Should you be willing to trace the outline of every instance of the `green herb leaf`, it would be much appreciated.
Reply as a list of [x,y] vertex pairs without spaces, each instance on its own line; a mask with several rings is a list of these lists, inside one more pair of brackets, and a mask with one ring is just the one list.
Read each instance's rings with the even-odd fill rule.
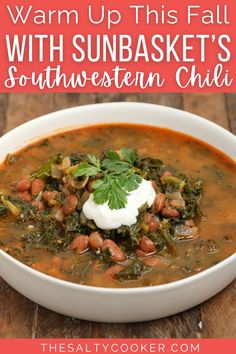
[[110,183],[107,177],[103,180],[100,180],[99,183],[93,183],[93,188],[95,189],[93,193],[93,195],[95,203],[99,204],[103,204],[107,202],[109,198],[109,195]]
[[84,176],[88,177],[95,176],[100,172],[100,160],[95,157],[97,156],[90,154],[87,155],[89,162],[82,162],[80,163],[75,171],[73,171],[73,176],[76,177],[80,177]]
[[136,174],[129,174],[125,176],[120,178],[122,181],[123,188],[127,191],[130,192],[137,189],[142,180],[141,176],[140,176]]
[[130,165],[126,162],[125,161],[117,160],[104,159],[101,165],[103,169],[107,170],[108,173],[111,173],[115,175],[119,175],[122,173],[126,172],[130,169]]
[[92,164],[98,168],[99,170],[100,168],[100,160],[95,157],[97,156],[90,154],[87,155],[90,162]]
[[95,180],[92,184],[92,188],[95,189],[99,188],[103,183],[103,180],[99,179],[97,180]]
[[135,259],[123,270],[122,270],[116,274],[116,278],[121,281],[124,281],[138,279],[146,272],[150,269],[147,265],[146,265],[140,260]]
[[78,166],[76,170],[73,172],[73,176],[75,177],[79,177],[86,176],[86,177],[95,176],[97,175],[100,169],[97,167],[88,163],[89,162],[81,162]]
[[117,209],[124,208],[127,203],[127,198],[128,194],[121,186],[120,181],[119,179],[115,179],[110,185],[109,195],[108,200],[108,205],[110,209]]
[[108,203],[109,209],[119,209],[124,207],[127,203],[127,197],[130,191],[136,190],[143,179],[136,173],[136,169],[133,165],[136,159],[136,151],[129,149],[122,149],[121,153],[124,158],[123,160],[115,150],[109,150],[104,154],[105,158],[101,161],[93,155],[87,155],[88,161],[81,162],[73,173],[73,177],[80,177],[84,176],[89,177],[97,177],[99,178],[92,183],[92,187],[94,190],[93,195],[95,203],[100,204]]
[[124,149],[121,149],[121,153],[125,160],[132,165],[134,165],[135,162],[137,158],[137,154],[135,150],[126,148],[122,148]]
[[113,150],[108,150],[108,152],[107,150],[105,154],[106,158],[107,158],[111,160],[120,160],[120,158],[117,152]]
[[181,179],[174,176],[166,176],[161,179],[162,184],[166,186],[166,191],[171,193],[180,191],[184,188],[185,184],[185,181]]
[[34,178],[45,178],[50,176],[51,174],[51,168],[52,164],[57,164],[61,163],[62,159],[62,155],[60,154],[56,154],[56,155],[52,157],[44,164],[37,170],[31,174],[31,177]]
[[124,190],[120,184],[120,179],[118,178],[112,178],[108,176],[106,176],[102,182],[97,187],[93,193],[93,195],[95,203],[99,204],[103,204],[107,202],[110,209],[119,209],[125,207],[127,200],[128,193]]

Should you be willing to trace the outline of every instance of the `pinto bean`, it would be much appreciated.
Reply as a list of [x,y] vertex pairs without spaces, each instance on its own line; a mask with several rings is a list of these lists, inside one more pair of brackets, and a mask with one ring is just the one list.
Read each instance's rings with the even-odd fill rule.
[[113,241],[109,239],[107,239],[103,241],[102,245],[102,249],[104,252],[107,248],[108,249],[111,255],[111,258],[116,262],[121,262],[125,260],[126,256],[124,251]]
[[61,257],[57,256],[53,256],[51,261],[52,265],[56,267],[57,268],[61,268],[61,267],[63,263],[63,261]]
[[44,205],[41,201],[37,200],[35,202],[34,200],[31,204],[37,208],[37,209],[41,211],[42,210],[44,210]]
[[37,195],[44,189],[45,185],[45,181],[43,179],[37,178],[32,181],[31,190],[32,195]]
[[116,274],[123,270],[125,267],[119,264],[117,264],[115,265],[110,267],[106,270],[105,274],[109,276],[110,277],[115,278]]
[[184,209],[185,207],[185,202],[184,200],[180,200],[174,199],[170,201],[170,205],[174,207],[175,208],[180,209]]
[[137,248],[135,252],[137,257],[142,258],[147,256],[149,254],[145,252],[144,252],[140,249],[138,247],[138,250]]
[[77,254],[81,254],[87,251],[89,247],[89,237],[86,235],[78,234],[73,240],[69,246],[69,249],[78,251],[77,252]]
[[156,251],[155,250],[155,246],[152,240],[146,236],[143,236],[140,241],[139,243],[139,247],[141,251],[148,253]]
[[49,200],[53,200],[57,197],[58,193],[57,191],[44,191],[42,195],[42,199],[47,202],[51,201]]
[[30,193],[27,191],[23,191],[25,192],[18,192],[16,195],[17,197],[27,202],[30,202],[32,198],[31,197]]
[[159,191],[157,184],[153,179],[151,182],[152,186],[156,193],[160,192]]
[[149,222],[149,230],[150,232],[154,232],[158,230],[160,226],[160,222],[159,218],[158,220],[155,220],[153,217],[152,221]]
[[161,179],[163,178],[172,176],[172,173],[170,171],[166,171],[162,174]]
[[65,216],[72,214],[75,210],[77,206],[78,202],[78,197],[76,195],[72,194],[68,196],[67,196],[65,201],[65,205],[63,206],[62,211]]
[[71,208],[67,206],[63,206],[62,209],[62,211],[63,215],[67,216],[73,213],[74,209],[73,211]]
[[144,260],[143,261],[147,266],[154,267],[159,265],[163,265],[163,264],[159,258],[155,257],[149,257]]
[[150,256],[156,253],[156,250],[152,252],[145,252],[138,248],[137,248],[135,252],[137,257],[140,258],[144,258],[145,256],[145,258]]
[[155,212],[155,214],[161,211],[165,205],[165,202],[166,198],[164,194],[162,193],[158,193],[155,198],[154,201],[153,205],[152,206],[152,210],[154,214]]
[[[155,231],[159,228],[160,224],[160,222],[159,218],[155,216],[150,213],[146,213],[145,216],[145,224],[144,224],[147,228],[146,232],[151,231],[149,232],[153,232]],[[145,233],[145,227],[142,227],[142,228]]]
[[93,250],[97,250],[102,246],[103,240],[103,239],[100,233],[98,232],[92,232],[89,237],[89,244],[90,248],[95,249]]
[[24,192],[30,190],[31,186],[31,182],[29,177],[24,177],[23,179],[19,181],[16,185],[16,191],[19,192]]
[[175,218],[179,217],[180,214],[179,211],[168,206],[166,207],[165,207],[161,210],[161,214],[165,217],[170,218]]
[[147,224],[152,220],[152,214],[150,213],[145,213],[144,219]]

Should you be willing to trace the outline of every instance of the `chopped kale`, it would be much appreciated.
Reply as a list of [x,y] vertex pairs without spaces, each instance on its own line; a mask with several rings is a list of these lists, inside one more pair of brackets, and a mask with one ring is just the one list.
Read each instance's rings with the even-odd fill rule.
[[62,155],[59,153],[52,157],[47,161],[37,170],[31,174],[31,177],[34,178],[43,178],[50,177],[51,175],[51,168],[52,164],[57,164],[61,163],[62,159]]
[[168,176],[166,177],[161,179],[161,181],[165,188],[165,191],[171,193],[175,192],[179,192],[183,189],[185,185],[185,181],[181,179],[174,176]]
[[6,217],[8,214],[8,210],[0,201],[0,217]]
[[182,213],[182,217],[185,218],[198,218],[202,216],[202,214],[200,208],[200,203],[203,191],[203,185],[202,181],[198,180],[195,181],[190,179],[183,175],[183,176],[185,183],[184,189],[182,193],[182,196],[185,201],[186,207],[186,208]]
[[[170,167],[169,173],[164,174],[166,167],[161,160],[148,157],[140,157],[135,150],[125,148],[118,151],[111,150],[104,152],[99,156],[74,153],[62,158],[62,154],[57,154],[44,163],[39,169],[31,174],[32,179],[39,178],[44,179],[45,185],[39,195],[30,195],[31,201],[24,201],[19,194],[0,198],[0,217],[7,217],[11,210],[15,217],[13,222],[20,224],[24,231],[22,237],[23,244],[25,248],[43,249],[55,254],[62,252],[67,252],[69,244],[80,234],[88,236],[94,231],[98,232],[102,239],[112,239],[126,254],[125,268],[115,275],[120,282],[139,278],[150,269],[142,260],[143,255],[139,247],[141,239],[145,236],[154,244],[155,253],[163,257],[168,256],[177,257],[177,242],[180,242],[175,231],[189,229],[189,231],[197,234],[197,228],[194,223],[200,221],[201,214],[200,203],[203,192],[203,183],[199,180],[192,179]],[[88,220],[83,213],[83,206],[92,192],[97,205],[107,202],[111,209],[118,209],[126,205],[128,193],[136,189],[143,178],[154,181],[164,202],[160,208],[151,208],[146,204],[140,208],[136,223],[130,226],[124,226],[111,230],[99,230],[93,220]],[[87,258],[83,255],[83,260],[87,259],[85,268],[90,265],[89,256],[92,260],[96,259],[103,264],[104,269],[116,264],[108,249],[104,250],[100,249],[90,249]],[[72,195],[77,201],[72,211],[64,210],[67,198]],[[84,270],[82,263],[74,266],[72,273],[82,279]],[[206,247],[214,252],[214,244],[209,240]],[[53,191],[55,196],[49,201],[44,197]],[[42,204],[42,209],[38,209],[33,202],[38,202]],[[14,209],[19,209],[19,213],[13,213]],[[175,210],[174,217],[170,214]]]
[[19,159],[19,157],[15,155],[11,154],[9,154],[6,156],[5,163],[11,165],[18,161]]
[[143,158],[139,158],[136,164],[137,168],[139,168],[142,172],[146,179],[152,180],[159,181],[160,176],[163,174],[164,170],[164,166],[163,162],[159,159],[149,158],[150,157],[147,157]]
[[139,260],[134,259],[124,270],[122,270],[116,274],[116,278],[120,281],[135,280],[141,278],[143,274],[149,270],[150,268],[141,261]]

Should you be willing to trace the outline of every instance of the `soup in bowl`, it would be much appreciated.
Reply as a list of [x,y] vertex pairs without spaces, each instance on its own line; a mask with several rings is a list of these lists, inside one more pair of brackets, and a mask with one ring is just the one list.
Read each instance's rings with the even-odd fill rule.
[[[235,260],[236,241],[234,236],[236,227],[236,167],[233,154],[235,150],[235,137],[218,126],[188,113],[153,105],[119,103],[83,107],[57,112],[26,124],[7,134],[2,140],[17,137],[18,146],[13,146],[6,151],[0,171],[0,247],[3,251],[0,260],[4,264],[3,277],[24,294],[43,305],[62,313],[95,320],[118,321],[132,321],[161,317],[188,308],[214,294],[236,276],[232,265]],[[194,293],[192,289],[209,278],[212,282],[217,273],[220,279],[207,290]],[[37,287],[44,283],[41,293],[50,290],[46,299],[24,283],[29,277]],[[182,301],[179,297],[176,305],[169,302],[175,295],[191,293],[192,299]],[[140,309],[138,303],[144,296],[150,296],[151,302],[146,309]],[[91,312],[91,299],[100,306]],[[24,141],[24,130],[31,141]],[[107,305],[111,308],[111,312],[103,311]],[[57,300],[51,303],[56,290]],[[125,303],[119,301],[119,296],[123,296]],[[223,138],[219,141],[215,139],[218,134]],[[20,279],[14,279],[18,272]],[[133,305],[129,304],[133,295]]]

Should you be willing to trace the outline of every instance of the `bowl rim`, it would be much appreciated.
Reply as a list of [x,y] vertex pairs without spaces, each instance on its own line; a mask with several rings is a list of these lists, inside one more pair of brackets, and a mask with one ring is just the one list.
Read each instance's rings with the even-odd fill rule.
[[[81,111],[92,110],[96,110],[99,106],[99,108],[106,107],[119,106],[130,107],[141,106],[153,109],[160,109],[167,112],[176,112],[181,113],[197,120],[206,126],[216,129],[221,133],[230,138],[236,139],[236,135],[214,122],[207,119],[191,112],[178,108],[166,106],[158,104],[149,103],[141,102],[133,102],[115,101],[117,102],[96,103],[88,104],[80,106],[76,106],[63,109],[55,111],[36,117],[29,121],[25,122],[10,130],[0,137],[0,139],[5,138],[15,133],[17,130],[26,128],[43,121],[54,118],[55,119],[58,114],[61,115],[67,112],[70,113],[76,112],[77,110]],[[75,125],[65,125],[63,128],[55,129],[51,132],[56,134],[65,131],[71,130],[75,128]],[[201,140],[205,143],[211,146],[223,154],[227,156],[232,160],[234,159],[218,148],[203,140]],[[81,124],[78,126],[83,127],[90,126],[100,124],[96,123]],[[45,135],[40,135],[35,138],[33,138],[32,142],[39,140],[45,137]],[[179,132],[183,134],[191,136],[191,134],[186,133],[176,129],[170,128],[166,128],[168,129]],[[105,124],[114,124],[125,123],[122,121],[117,120],[116,122],[105,122]],[[147,123],[141,123],[141,124],[149,126],[153,126],[155,124]],[[128,122],[131,124],[138,125],[139,123],[135,123]],[[102,119],[100,123],[103,124]],[[49,134],[47,132],[46,136]],[[198,140],[202,139],[196,138]],[[236,163],[236,157],[235,160]]]
[[[168,283],[157,285],[142,287],[116,288],[99,287],[90,285],[79,284],[57,278],[32,268],[0,249],[0,256],[4,257],[4,258],[32,276],[38,277],[43,281],[74,290],[86,291],[91,293],[96,292],[109,295],[116,294],[137,294],[161,292],[168,291],[187,286],[193,282],[198,281],[226,266],[236,260],[236,252],[218,263],[198,273],[179,280]],[[32,120],[26,122],[16,127],[0,137],[0,140],[11,135],[20,129],[26,128],[40,121],[41,122],[55,117],[59,114],[63,114],[67,112],[85,111],[88,109],[96,110],[98,106],[103,107],[110,106],[121,106],[128,107],[143,106],[160,109],[164,111],[173,113],[177,111],[186,114],[192,118],[197,118],[199,122],[212,127],[231,139],[234,138],[236,144],[236,136],[232,133],[217,124],[202,117],[187,111],[172,107],[149,103],[137,102],[130,102],[116,101],[118,102],[99,103],[89,104],[81,106],[77,106],[55,111],[38,117]],[[62,131],[68,131],[74,129],[75,127],[65,125],[65,128],[50,131],[52,135]],[[201,140],[205,143],[214,148],[235,162],[233,158],[229,156],[218,148],[203,140]],[[82,124],[78,124],[79,127],[96,125],[100,123],[93,122],[95,123]],[[123,123],[125,122],[114,121],[110,122],[105,122],[105,124],[112,124]],[[32,139],[32,142],[39,140],[44,137],[42,135]],[[155,126],[151,122],[143,125]],[[136,122],[133,123],[129,122],[129,124],[141,124]],[[183,132],[182,133],[183,134],[191,136],[190,134]],[[177,131],[177,130],[169,127],[170,130]],[[26,144],[20,148],[27,146],[27,142]]]
[[86,291],[91,293],[95,292],[109,294],[123,294],[128,293],[132,294],[143,293],[152,293],[157,291],[162,292],[168,291],[187,286],[193,282],[199,281],[231,263],[232,262],[236,261],[236,253],[233,254],[215,265],[200,272],[182,279],[168,283],[157,285],[141,287],[116,288],[100,287],[89,285],[79,284],[57,278],[37,270],[27,265],[6,253],[6,252],[0,249],[0,258],[1,255],[18,267],[30,274],[30,275],[38,277],[42,280],[59,286],[65,287],[69,289]]

